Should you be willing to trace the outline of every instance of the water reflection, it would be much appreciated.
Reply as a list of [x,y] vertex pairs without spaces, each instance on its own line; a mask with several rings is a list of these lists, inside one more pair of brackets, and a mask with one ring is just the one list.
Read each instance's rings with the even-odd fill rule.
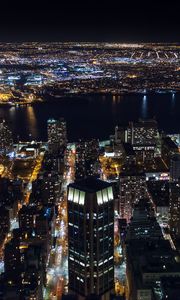
[[147,118],[147,95],[144,95],[142,101],[142,118],[145,119]]
[[137,94],[123,95],[116,95],[112,96],[108,95],[97,95],[91,96],[91,102],[89,101],[90,97],[75,98],[64,98],[52,102],[40,104],[35,104],[34,106],[9,108],[10,107],[0,106],[0,116],[7,120],[13,132],[14,138],[15,140],[18,134],[21,140],[27,140],[30,134],[32,135],[31,139],[47,140],[47,119],[51,117],[60,118],[58,117],[63,117],[67,120],[68,132],[68,141],[74,141],[81,137],[86,136],[86,138],[95,137],[102,139],[106,139],[114,130],[114,125],[120,122],[124,123],[141,118],[149,118],[155,116],[162,129],[168,132],[180,132],[180,93],[165,94],[151,93],[153,94],[141,95]]
[[176,101],[176,97],[175,93],[172,93],[171,100],[171,112],[174,113],[175,105]]
[[38,136],[37,121],[34,110],[34,107],[30,106],[28,106],[26,110],[27,122],[28,133],[31,138],[32,136],[32,139],[36,139]]
[[118,117],[117,119],[118,108],[117,105],[118,107],[118,96],[117,95],[113,95],[112,98],[112,111],[113,117],[116,123],[117,121]]

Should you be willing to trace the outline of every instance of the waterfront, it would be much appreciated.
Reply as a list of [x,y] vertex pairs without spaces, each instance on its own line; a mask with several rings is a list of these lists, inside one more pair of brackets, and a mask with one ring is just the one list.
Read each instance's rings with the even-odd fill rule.
[[47,137],[46,126],[47,119],[64,117],[67,121],[68,139],[70,141],[75,141],[81,137],[91,138],[92,137],[103,139],[109,138],[107,137],[114,132],[114,126],[119,123],[124,124],[130,121],[138,120],[138,118],[151,118],[155,117],[157,119],[160,129],[170,133],[176,133],[180,132],[180,93],[153,93],[149,94],[130,94],[113,96],[111,95],[94,95],[88,96],[60,98],[50,102],[41,103],[37,103],[32,106],[9,107],[1,106],[0,109],[0,116],[7,120],[13,132],[14,138],[19,136],[20,140],[34,139],[46,141]]

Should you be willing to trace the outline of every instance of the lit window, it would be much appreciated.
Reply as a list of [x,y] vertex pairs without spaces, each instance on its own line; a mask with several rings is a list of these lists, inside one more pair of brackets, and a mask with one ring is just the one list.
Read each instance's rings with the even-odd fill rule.
[[74,189],[71,187],[69,187],[68,199],[69,201],[73,201],[73,195]]
[[103,195],[103,202],[108,202],[108,200],[107,189],[103,189],[102,193]]
[[84,205],[85,196],[85,192],[81,191],[80,190],[80,194],[79,203],[80,205]]
[[112,187],[109,187],[108,190],[108,196],[109,200],[113,200],[113,196]]
[[98,191],[97,194],[97,199],[98,205],[104,204],[103,203],[102,195],[101,191]]
[[79,202],[79,190],[75,189],[74,196],[74,202],[77,203]]

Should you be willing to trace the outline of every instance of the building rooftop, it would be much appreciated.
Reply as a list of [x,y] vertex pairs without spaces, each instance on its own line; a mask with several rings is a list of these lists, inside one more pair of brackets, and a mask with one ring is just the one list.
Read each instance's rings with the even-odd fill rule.
[[123,143],[123,145],[126,156],[131,156],[129,155],[135,156],[135,151],[133,150],[133,146],[129,143]]
[[175,278],[169,277],[165,277],[161,278],[161,289],[162,287],[163,294],[168,300],[172,300],[177,299],[175,300],[180,300],[180,278],[176,277]]
[[180,153],[177,153],[173,155],[171,159],[173,160],[171,161],[180,161]]
[[167,180],[159,180],[155,181],[148,181],[147,184],[148,190],[151,195],[152,199],[156,206],[164,206],[168,207],[169,205],[169,181]]
[[98,191],[106,188],[112,186],[112,184],[108,183],[108,182],[97,179],[93,177],[91,177],[81,180],[73,182],[75,183],[69,184],[69,188],[70,187],[80,190],[90,193],[96,192]]
[[169,148],[173,149],[177,149],[178,151],[178,147],[170,137],[164,137],[163,140],[164,144],[166,144]]
[[144,172],[140,170],[136,170],[134,166],[133,168],[129,170],[125,170],[120,173],[120,177],[134,176],[135,177],[144,177],[144,178],[146,177],[145,172]]

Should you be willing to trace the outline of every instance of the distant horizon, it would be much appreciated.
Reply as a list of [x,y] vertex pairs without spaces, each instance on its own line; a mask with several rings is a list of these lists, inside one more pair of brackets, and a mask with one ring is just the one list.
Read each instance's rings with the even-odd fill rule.
[[63,40],[65,41],[59,40],[24,40],[20,41],[20,40],[15,41],[11,40],[7,41],[0,40],[0,43],[8,44],[11,43],[49,43],[62,43],[60,44],[67,43],[71,43],[90,44],[119,44],[124,45],[122,44],[132,45],[149,44],[153,45],[160,44],[158,45],[170,44],[168,45],[179,44],[180,46],[180,41],[163,41],[165,42],[159,41],[116,41],[118,40],[110,41],[106,40],[102,41],[90,40],[92,41],[84,40]]

